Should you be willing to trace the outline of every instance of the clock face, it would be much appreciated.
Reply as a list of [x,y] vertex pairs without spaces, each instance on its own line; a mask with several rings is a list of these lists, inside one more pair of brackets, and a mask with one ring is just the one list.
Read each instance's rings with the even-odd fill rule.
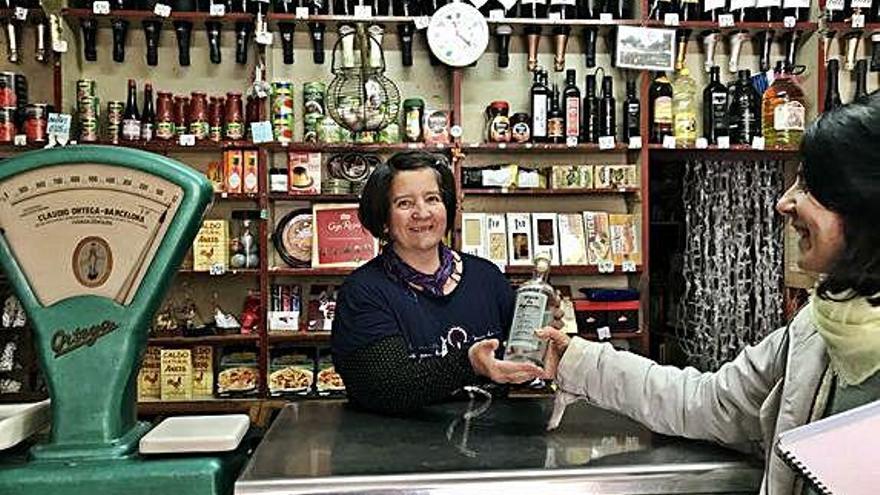
[[463,2],[453,2],[445,5],[438,9],[431,18],[427,33],[428,43],[435,56],[442,62],[448,65],[458,67],[469,65],[476,61],[486,50],[489,39],[488,23],[481,13],[471,5]]

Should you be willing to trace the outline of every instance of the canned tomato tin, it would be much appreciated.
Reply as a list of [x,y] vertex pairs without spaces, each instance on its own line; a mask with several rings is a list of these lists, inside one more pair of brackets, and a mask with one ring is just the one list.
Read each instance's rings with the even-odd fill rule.
[[10,106],[0,107],[0,143],[12,143],[17,132],[15,124],[15,115],[18,107]]
[[293,86],[291,82],[272,82],[272,117],[274,136],[276,141],[284,143],[290,143],[293,139],[293,127],[294,123],[293,102]]
[[47,137],[48,104],[38,103],[36,104],[30,104],[26,107],[25,114],[25,120],[24,127],[28,142],[45,142]]
[[107,137],[110,142],[114,144],[118,144],[121,131],[124,108],[124,103],[120,101],[108,101],[107,122],[108,122],[107,131]]
[[11,107],[17,105],[17,95],[15,89],[15,73],[11,72],[0,72],[0,107]]

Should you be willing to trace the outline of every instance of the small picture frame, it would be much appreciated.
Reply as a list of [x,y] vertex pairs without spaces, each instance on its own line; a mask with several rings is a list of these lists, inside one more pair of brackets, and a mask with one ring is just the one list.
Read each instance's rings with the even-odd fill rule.
[[630,26],[618,26],[616,40],[615,58],[617,67],[631,69],[657,71],[673,71],[675,58],[675,30],[671,29],[653,28]]

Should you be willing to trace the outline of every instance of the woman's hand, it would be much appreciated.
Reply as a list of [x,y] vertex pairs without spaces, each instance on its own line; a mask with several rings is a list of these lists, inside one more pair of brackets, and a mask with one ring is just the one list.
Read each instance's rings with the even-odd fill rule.
[[559,362],[564,354],[571,340],[571,338],[559,329],[552,326],[548,326],[536,331],[537,336],[548,343],[548,348],[544,360],[544,369],[541,378],[548,379],[555,379]]
[[523,383],[533,380],[542,376],[544,370],[531,363],[505,361],[496,359],[494,354],[500,343],[497,339],[488,339],[476,343],[468,350],[468,357],[473,368],[478,375],[487,377],[496,383]]

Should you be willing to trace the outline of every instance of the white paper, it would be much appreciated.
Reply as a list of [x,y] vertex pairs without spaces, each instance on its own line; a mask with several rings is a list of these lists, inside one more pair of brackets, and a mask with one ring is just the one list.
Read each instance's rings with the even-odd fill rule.
[[825,6],[825,10],[844,10],[844,0],[827,0]]
[[783,24],[785,28],[794,28],[796,25],[797,21],[796,17],[792,16],[786,16],[783,20]]
[[154,14],[158,16],[168,18],[171,14],[171,7],[168,5],[160,3],[157,3],[154,8]]
[[296,7],[295,12],[295,17],[298,19],[308,19],[309,17],[309,9],[306,7]]
[[27,19],[28,11],[26,8],[20,7],[15,7],[14,16],[17,19],[21,21],[25,21]]
[[765,147],[765,141],[764,137],[760,136],[754,136],[752,140],[751,147],[754,149],[759,150],[763,150]]
[[210,9],[210,16],[215,17],[221,17],[225,15],[226,10],[224,4],[211,4]]
[[756,6],[756,0],[731,0],[730,10],[732,11],[741,10],[745,8],[752,8]]
[[611,338],[611,334],[610,327],[606,326],[601,327],[597,328],[597,337],[601,340],[607,340]]
[[662,144],[663,147],[669,149],[675,149],[676,145],[676,142],[674,136],[667,136],[669,135],[665,136],[664,137]]
[[726,28],[733,27],[735,24],[734,16],[731,14],[722,14],[718,16],[718,26],[721,28]]
[[666,13],[664,16],[664,25],[669,26],[679,26],[679,15],[676,13]]
[[615,140],[614,136],[601,136],[598,141],[599,149],[602,150],[611,150],[615,148]]
[[103,0],[98,0],[93,3],[92,9],[94,14],[99,15],[105,15],[110,13],[110,6],[109,1]]
[[195,135],[191,134],[181,134],[178,141],[180,146],[195,146],[196,142]]
[[719,136],[717,139],[717,148],[720,149],[729,149],[730,147],[730,141],[729,136]]
[[708,141],[705,137],[701,137],[696,139],[695,147],[698,149],[704,149],[708,148]]
[[706,0],[704,4],[704,12],[708,12],[719,9],[723,8],[725,5],[725,0]]
[[641,136],[631,136],[629,140],[628,147],[630,149],[641,149],[642,147],[642,140]]

